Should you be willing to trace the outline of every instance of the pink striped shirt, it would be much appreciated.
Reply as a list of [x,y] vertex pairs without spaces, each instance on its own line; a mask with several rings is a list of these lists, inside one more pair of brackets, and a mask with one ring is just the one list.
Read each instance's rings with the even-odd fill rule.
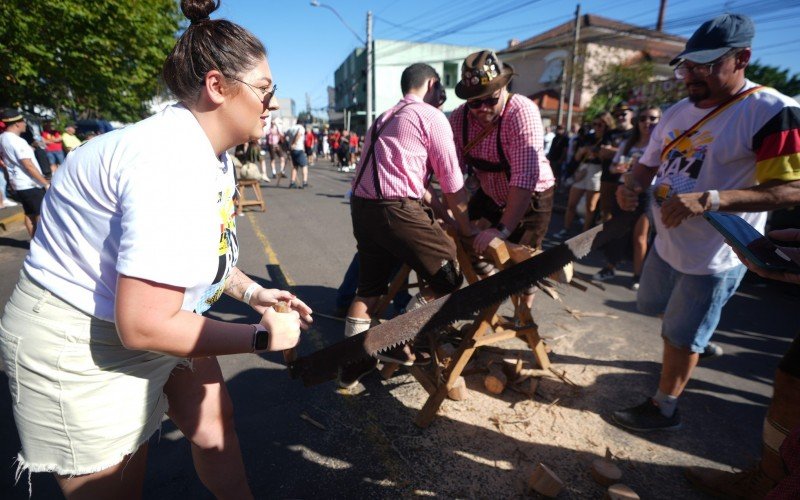
[[[500,206],[506,206],[510,185],[537,192],[545,191],[555,184],[553,172],[543,150],[543,127],[538,107],[528,98],[516,94],[511,97],[506,106],[499,131],[493,131],[469,152],[470,156],[497,163],[501,160],[497,148],[497,134],[501,133],[501,140],[504,154],[511,167],[511,175],[509,180],[505,172],[475,172],[480,183],[482,190]],[[450,119],[460,164],[466,172],[466,164],[462,153],[463,149],[462,128],[465,104],[452,112]],[[468,141],[474,139],[484,128],[478,121],[470,117],[468,121]]]
[[379,198],[374,185],[374,170],[373,161],[368,153],[372,142],[372,129],[376,127],[381,131],[376,143],[374,153],[383,199],[415,198],[421,199],[426,189],[426,185],[431,173],[435,175],[444,193],[454,193],[463,187],[463,175],[460,169],[453,140],[453,134],[446,117],[441,111],[425,103],[416,95],[408,94],[375,122],[365,136],[365,141],[353,184],[364,169],[359,185],[354,187],[353,195],[371,200]]

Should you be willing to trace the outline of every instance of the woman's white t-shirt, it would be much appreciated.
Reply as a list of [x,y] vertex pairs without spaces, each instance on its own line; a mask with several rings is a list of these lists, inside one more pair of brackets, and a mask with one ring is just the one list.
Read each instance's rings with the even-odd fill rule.
[[117,279],[120,274],[186,289],[182,309],[202,313],[222,294],[225,280],[238,258],[234,204],[235,182],[232,165],[225,153],[217,158],[208,138],[191,112],[181,105],[173,105],[153,116],[126,128],[98,136],[71,153],[62,167],[58,169],[43,204],[40,223],[24,265],[25,271],[48,290],[86,313],[107,321],[113,321]]

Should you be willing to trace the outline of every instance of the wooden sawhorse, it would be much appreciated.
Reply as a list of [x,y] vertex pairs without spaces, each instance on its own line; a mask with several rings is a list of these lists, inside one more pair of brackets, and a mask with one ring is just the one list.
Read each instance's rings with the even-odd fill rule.
[[[237,214],[242,215],[244,207],[253,206],[258,206],[261,212],[266,212],[266,207],[262,195],[259,180],[241,179],[237,182],[238,197],[235,202]],[[246,197],[246,188],[251,188],[255,197],[253,200]]]
[[[519,295],[511,298],[515,306],[515,322],[507,323],[496,313],[502,304],[492,305],[482,310],[470,326],[462,330],[463,338],[446,364],[442,364],[438,358],[436,338],[432,338],[432,362],[429,368],[416,366],[407,369],[429,394],[428,399],[418,414],[415,423],[422,428],[429,426],[443,401],[461,375],[477,348],[512,338],[517,337],[526,341],[533,352],[537,362],[542,369],[549,369],[551,364],[529,308],[525,307]],[[505,242],[498,239],[491,243],[487,254],[497,268],[504,269],[533,256],[535,252],[528,247]],[[387,294],[377,304],[375,314],[382,312],[398,291],[402,289],[410,271],[409,266],[404,266],[393,281]],[[469,255],[463,247],[460,241],[456,240],[459,263],[469,283],[473,283],[479,279],[472,267]],[[397,369],[397,365],[388,365],[381,371],[386,379]]]

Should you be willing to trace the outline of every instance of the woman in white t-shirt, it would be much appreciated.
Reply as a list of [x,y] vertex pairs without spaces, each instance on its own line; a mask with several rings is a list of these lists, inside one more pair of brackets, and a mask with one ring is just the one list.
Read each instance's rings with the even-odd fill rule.
[[[191,22],[169,55],[163,69],[164,80],[180,102],[132,126],[97,137],[71,153],[56,174],[43,205],[40,223],[17,285],[0,321],[0,349],[11,389],[14,415],[23,448],[18,457],[20,470],[54,473],[65,497],[100,498],[141,497],[149,438],[159,429],[165,411],[191,443],[194,463],[200,479],[216,497],[251,498],[233,422],[232,405],[215,355],[284,350],[296,346],[300,330],[311,321],[309,308],[289,292],[262,288],[236,267],[238,253],[233,198],[236,186],[226,149],[260,136],[275,105],[273,80],[262,43],[244,28],[224,20],[208,19],[217,6],[214,0],[183,0],[180,7]],[[257,325],[214,321],[201,315],[223,292],[248,304],[262,317]],[[287,302],[292,311],[280,314],[272,308],[279,302]]]
[[[643,154],[649,143],[651,132],[661,118],[661,110],[657,106],[641,107],[636,117],[636,126],[630,139],[621,143],[610,168],[611,174],[623,174],[629,171]],[[633,277],[630,285],[633,290],[638,290],[640,276],[647,251],[650,228],[650,223],[646,213],[642,213],[638,218],[632,230],[633,270]],[[614,278],[617,261],[621,260],[624,249],[615,243],[608,244],[604,251],[607,261],[604,267],[593,276],[594,279],[602,281]],[[624,243],[626,239],[619,239],[618,243]],[[646,193],[649,197],[650,190]],[[616,201],[613,206],[617,206]]]

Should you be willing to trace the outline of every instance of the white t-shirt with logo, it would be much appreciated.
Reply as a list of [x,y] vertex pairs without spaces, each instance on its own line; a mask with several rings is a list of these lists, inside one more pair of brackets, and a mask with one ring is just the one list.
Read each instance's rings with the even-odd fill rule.
[[[763,89],[737,102],[703,125],[691,136],[683,139],[662,163],[661,154],[664,147],[712,110],[697,107],[687,99],[682,100],[667,110],[653,132],[647,149],[640,160],[641,164],[659,169],[655,180],[655,195],[652,205],[657,233],[655,247],[661,257],[679,272],[696,275],[717,274],[742,264],[718,232],[702,217],[688,218],[675,228],[666,228],[661,219],[661,205],[657,198],[659,193],[668,191],[670,196],[687,193],[702,193],[709,190],[729,190],[750,188],[758,183],[757,159],[774,156],[766,151],[754,152],[754,143],[763,144],[765,148],[773,147],[762,138],[778,133],[781,115],[796,116],[796,109],[787,114],[787,108],[798,107],[798,102],[771,89]],[[766,220],[766,212],[737,213],[763,234]],[[743,91],[757,85],[747,80]],[[772,178],[792,178],[767,174]]]
[[23,139],[19,135],[9,132],[5,132],[0,135],[0,154],[5,162],[7,167],[10,182],[13,188],[18,191],[36,188],[40,188],[44,186],[31,177],[22,164],[22,159],[29,159],[41,174],[41,169],[35,157],[32,147]]
[[233,199],[235,184],[232,165],[227,155],[216,156],[209,140],[193,115],[182,105],[174,105],[137,124],[96,137],[71,154],[57,171],[43,204],[41,220],[23,267],[30,276],[50,291],[82,311],[104,320],[113,321],[117,278],[121,274],[186,289],[182,309],[202,313],[222,294],[225,280],[236,262],[238,255]]

